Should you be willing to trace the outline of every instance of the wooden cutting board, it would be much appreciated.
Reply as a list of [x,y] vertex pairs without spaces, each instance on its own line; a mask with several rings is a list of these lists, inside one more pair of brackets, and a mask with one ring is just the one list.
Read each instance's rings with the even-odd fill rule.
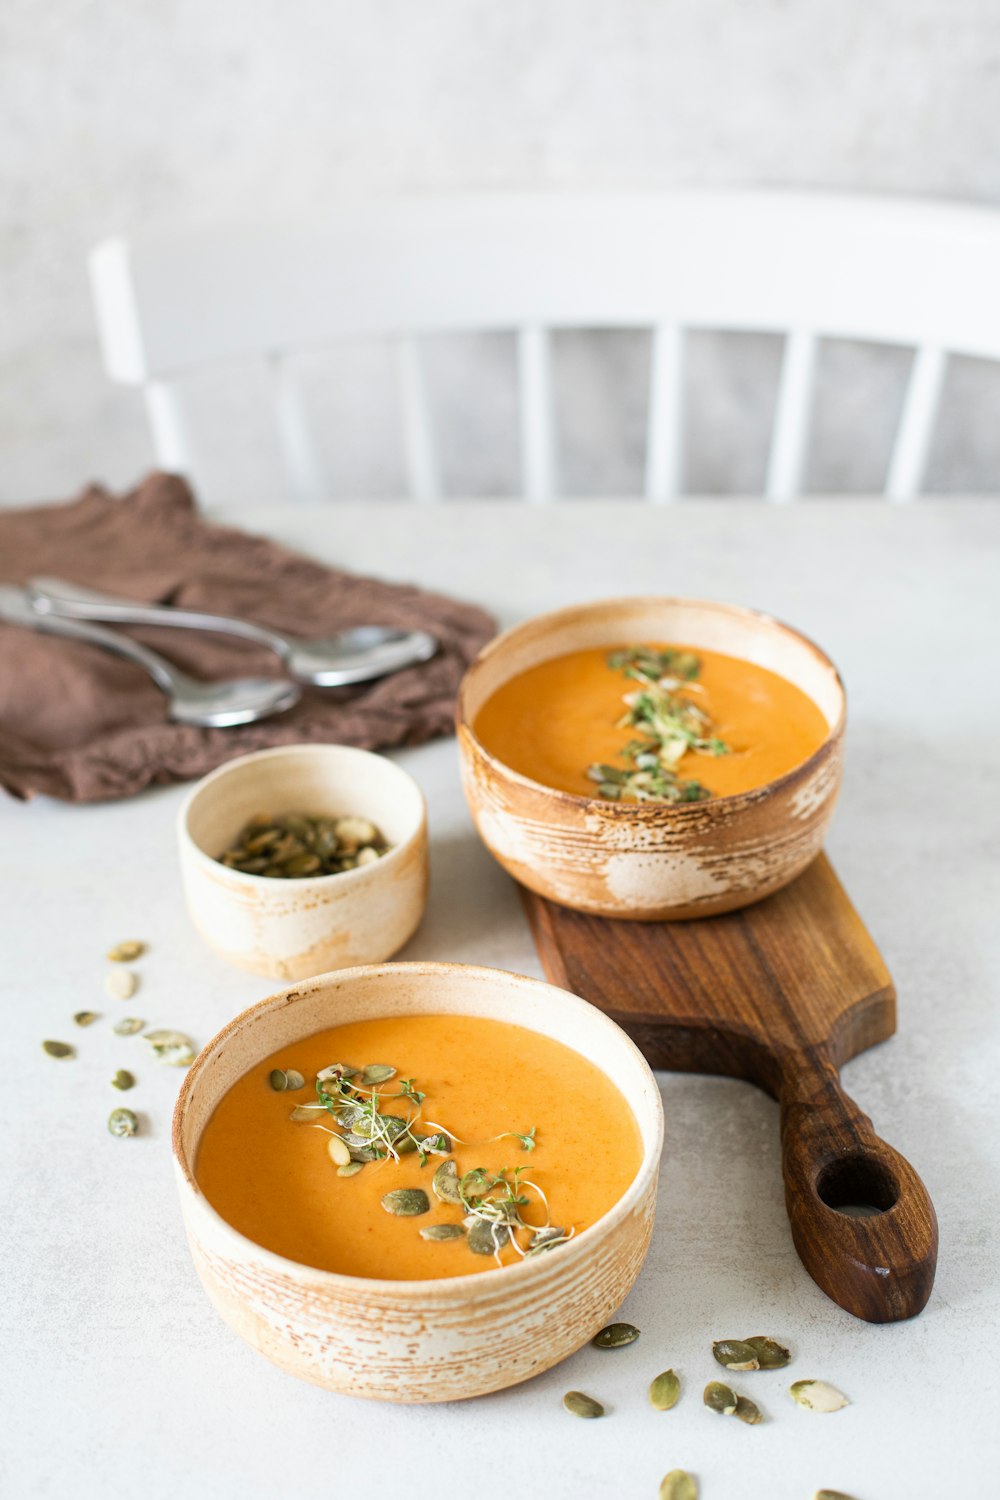
[[838,1069],[851,1057],[891,1036],[895,1028],[895,991],[883,960],[826,857],[822,855],[788,888],[742,911],[694,921],[646,923],[611,920],[568,910],[525,890],[522,895],[547,978],[599,1006],[631,1036],[654,1068],[720,1074],[753,1082],[779,1101],[786,1204],[796,1250],[812,1277],[832,1299],[859,1318],[881,1323],[911,1317],[923,1308],[931,1291],[938,1249],[935,1211],[923,1183],[908,1162],[875,1134],[870,1120],[842,1091]]

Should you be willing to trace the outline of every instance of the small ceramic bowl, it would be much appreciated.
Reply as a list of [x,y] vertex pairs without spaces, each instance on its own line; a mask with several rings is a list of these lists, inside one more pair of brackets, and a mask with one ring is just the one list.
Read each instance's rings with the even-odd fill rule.
[[[367,751],[335,745],[296,745],[259,752],[230,761],[200,781],[181,807],[178,828],[183,884],[191,920],[209,945],[232,964],[260,975],[289,980],[362,963],[380,962],[399,950],[420,924],[427,900],[428,874],[426,809],[422,793],[412,778],[389,760]],[[297,811],[326,816],[358,815],[374,822],[393,847],[377,862],[337,874],[286,880],[242,873],[217,862],[255,812],[279,813]]]
[[[840,785],[846,704],[843,686],[834,665],[819,648],[795,630],[753,610],[724,604],[667,598],[633,598],[592,603],[537,617],[500,635],[483,650],[464,677],[458,703],[458,737],[464,789],[479,834],[498,861],[524,886],[564,906],[603,916],[643,920],[684,919],[715,914],[745,906],[783,887],[805,868],[821,847]],[[785,677],[809,696],[827,719],[828,737],[805,762],[777,780],[744,793],[685,804],[612,802],[548,788],[512,770],[489,753],[472,728],[481,706],[506,680],[543,661],[574,650],[671,641],[747,659]]]
[[[629,1038],[605,1015],[576,996],[538,981],[505,972],[456,964],[410,963],[338,971],[279,992],[238,1016],[207,1045],[188,1072],[173,1117],[173,1148],[184,1222],[198,1275],[223,1319],[256,1350],[290,1373],[332,1390],[385,1401],[436,1402],[472,1397],[516,1384],[550,1367],[586,1343],[617,1310],[638,1276],[652,1232],[663,1123],[659,1090],[647,1063]],[[363,1019],[417,1013],[473,1015],[513,1022],[558,1040],[596,1064],[629,1099],[642,1137],[642,1163],[629,1189],[607,1214],[558,1249],[501,1269],[429,1281],[359,1278],[311,1268],[264,1249],[231,1227],[208,1203],[193,1176],[200,1136],[218,1101],[239,1077],[279,1048],[332,1025]]]

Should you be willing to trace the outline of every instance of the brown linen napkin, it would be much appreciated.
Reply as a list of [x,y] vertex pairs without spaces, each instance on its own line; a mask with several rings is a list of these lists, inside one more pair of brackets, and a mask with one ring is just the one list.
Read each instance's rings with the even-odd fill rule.
[[[226,760],[250,751],[293,742],[331,742],[369,748],[417,744],[452,731],[455,694],[464,669],[496,628],[483,610],[407,585],[394,585],[321,566],[273,542],[201,520],[188,484],[176,477],[154,473],[122,499],[95,485],[69,504],[0,512],[0,582],[23,583],[39,573],[57,576],[142,601],[168,603],[236,615],[301,636],[321,635],[347,626],[368,623],[428,629],[442,642],[436,658],[369,684],[339,689],[307,689],[295,709],[255,724],[227,729],[199,729],[168,722],[165,696],[139,668],[88,645],[0,624],[0,784],[19,798],[41,793],[78,802],[125,797],[150,784],[198,777]],[[283,674],[274,654],[232,637],[179,629],[127,628],[197,678]]]

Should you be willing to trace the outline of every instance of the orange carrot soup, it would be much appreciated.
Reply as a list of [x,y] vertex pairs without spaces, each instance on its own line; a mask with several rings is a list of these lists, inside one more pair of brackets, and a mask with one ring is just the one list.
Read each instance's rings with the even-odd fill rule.
[[614,800],[688,802],[743,792],[769,783],[804,762],[826,739],[829,727],[821,710],[804,692],[774,672],[745,660],[708,650],[683,646],[646,645],[620,648],[577,650],[540,663],[508,680],[482,706],[473,728],[484,748],[511,769],[543,785],[579,795]]
[[310,1266],[354,1276],[406,1280],[475,1274],[558,1249],[606,1213],[621,1197],[637,1173],[643,1155],[639,1130],[627,1101],[599,1068],[564,1045],[532,1030],[489,1018],[429,1014],[359,1021],[316,1033],[277,1052],[239,1079],[220,1101],[202,1133],[194,1173],[209,1202],[235,1229],[272,1251]]

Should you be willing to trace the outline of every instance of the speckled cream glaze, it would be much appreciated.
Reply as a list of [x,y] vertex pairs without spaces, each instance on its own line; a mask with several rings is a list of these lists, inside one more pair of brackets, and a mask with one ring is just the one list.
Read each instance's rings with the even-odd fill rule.
[[[612,1317],[638,1277],[652,1233],[663,1124],[659,1090],[646,1062],[626,1035],[597,1009],[564,991],[522,976],[471,966],[427,963],[372,966],[323,975],[274,995],[239,1016],[207,1045],[187,1074],[174,1115],[173,1147],[184,1222],[197,1273],[221,1316],[245,1341],[285,1371],[329,1389],[383,1401],[432,1402],[468,1398],[516,1384],[550,1367],[580,1347]],[[642,1137],[643,1158],[634,1182],[610,1212],[559,1249],[502,1269],[432,1281],[369,1280],[308,1268],[257,1246],[226,1223],[206,1201],[192,1171],[201,1132],[218,1100],[236,1078],[290,1040],[360,1018],[424,1012],[488,1016],[541,1031],[589,1058],[628,1096]]]
[[[616,599],[562,610],[516,626],[489,644],[466,674],[458,701],[458,738],[464,790],[480,836],[500,863],[525,886],[563,905],[605,916],[642,920],[684,919],[710,915],[745,906],[781,888],[799,874],[820,850],[839,790],[846,703],[840,676],[826,655],[799,633],[759,612],[725,604],[664,598]],[[541,661],[575,650],[643,642],[673,642],[745,658],[785,677],[812,698],[826,718],[830,730],[822,745],[802,765],[768,785],[735,795],[684,805],[619,803],[582,797],[543,786],[503,765],[482,746],[472,728],[481,705],[505,681]]]
[[[237,966],[271,978],[292,980],[342,967],[382,961],[398,951],[418,927],[426,905],[429,879],[426,815],[423,797],[415,782],[395,764],[378,755],[345,746],[300,745],[264,751],[231,761],[199,782],[181,809],[178,827],[182,876],[189,914],[199,933],[216,952]],[[394,848],[376,863],[336,875],[287,881],[243,874],[220,864],[215,856],[224,851],[253,814],[260,810],[334,815],[358,814],[375,822]]]

